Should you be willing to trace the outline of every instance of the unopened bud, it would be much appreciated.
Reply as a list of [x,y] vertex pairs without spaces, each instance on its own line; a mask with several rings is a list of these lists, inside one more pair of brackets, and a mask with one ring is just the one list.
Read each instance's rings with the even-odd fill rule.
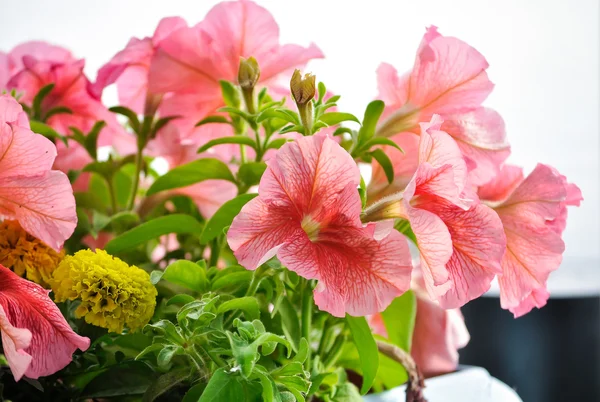
[[242,57],[240,61],[238,73],[238,83],[242,89],[246,90],[254,88],[260,77],[260,70],[257,62],[254,57],[250,57],[246,59]]
[[296,69],[294,72],[290,82],[290,89],[295,101],[298,106],[307,104],[311,100],[314,98],[316,90],[316,77],[309,73],[305,74],[303,78],[300,71]]

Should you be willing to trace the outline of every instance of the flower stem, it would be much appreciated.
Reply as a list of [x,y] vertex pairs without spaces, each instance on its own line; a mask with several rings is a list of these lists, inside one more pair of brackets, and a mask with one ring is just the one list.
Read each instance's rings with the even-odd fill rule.
[[377,345],[379,352],[399,363],[406,369],[409,377],[409,379],[406,391],[406,402],[427,402],[422,393],[424,386],[424,378],[414,360],[410,354],[397,346],[380,340],[376,340]]
[[334,365],[340,356],[341,355],[343,346],[346,341],[346,334],[340,333],[336,339],[327,356],[323,362],[325,369],[327,369]]
[[106,180],[108,189],[110,196],[111,206],[113,215],[117,213],[118,211],[118,206],[116,198],[115,190],[114,185],[112,178]]
[[136,154],[135,163],[136,167],[135,174],[133,178],[133,182],[130,197],[128,204],[128,210],[132,211],[135,205],[135,201],[139,185],[141,170],[142,169],[143,155],[142,154],[143,148],[138,146],[138,150]]
[[[313,301],[312,287],[310,285],[310,280],[303,281],[302,290],[301,325],[302,335],[308,342],[310,346],[310,339],[312,319]],[[309,347],[308,355],[306,361],[306,365],[310,370],[311,364],[311,351]]]

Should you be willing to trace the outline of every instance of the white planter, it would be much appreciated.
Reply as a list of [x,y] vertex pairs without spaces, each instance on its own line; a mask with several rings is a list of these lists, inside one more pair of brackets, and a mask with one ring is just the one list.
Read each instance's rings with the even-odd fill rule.
[[[522,402],[522,400],[513,389],[493,377],[484,368],[469,366],[462,366],[457,372],[432,378],[425,381],[424,395],[429,402]],[[401,402],[405,400],[405,386],[402,386],[377,394],[368,395],[364,397],[365,402]]]

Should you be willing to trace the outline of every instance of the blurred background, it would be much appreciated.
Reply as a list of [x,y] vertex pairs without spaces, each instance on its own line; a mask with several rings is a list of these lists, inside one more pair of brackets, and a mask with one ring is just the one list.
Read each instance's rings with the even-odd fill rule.
[[[334,92],[342,95],[339,109],[361,115],[366,105],[377,94],[375,70],[385,60],[404,72],[412,67],[417,47],[427,26],[436,24],[443,35],[458,37],[478,49],[490,63],[488,74],[497,87],[485,103],[503,114],[513,151],[509,161],[523,166],[529,171],[539,162],[551,164],[581,188],[585,200],[580,208],[572,208],[564,237],[567,246],[562,267],[552,275],[549,285],[552,297],[547,307],[514,321],[508,312],[500,310],[494,289],[483,299],[471,303],[463,309],[473,340],[461,355],[461,363],[481,365],[518,391],[525,401],[600,401],[600,171],[599,94],[600,0],[537,0],[519,1],[445,0],[413,1],[375,0],[350,2],[317,0],[294,1],[256,0],[272,12],[280,25],[282,42],[304,44],[315,41],[325,54],[327,59],[314,62],[308,68]],[[217,0],[190,1],[146,1],[0,0],[0,50],[7,51],[25,40],[40,39],[70,48],[77,57],[86,58],[86,73],[93,80],[99,67],[125,46],[130,37],[150,36],[162,16],[183,16],[191,26],[200,21]],[[108,90],[105,99],[108,105],[116,104],[116,94]]]

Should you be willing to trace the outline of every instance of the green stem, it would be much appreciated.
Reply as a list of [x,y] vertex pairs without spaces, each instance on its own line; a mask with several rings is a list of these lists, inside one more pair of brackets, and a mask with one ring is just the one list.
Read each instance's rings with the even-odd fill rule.
[[117,213],[118,211],[118,206],[115,193],[114,184],[112,178],[110,179],[106,179],[107,185],[109,191],[111,204],[112,212],[113,215]]
[[342,348],[346,341],[346,337],[344,334],[340,334],[336,339],[333,345],[323,363],[326,369],[327,369],[334,365],[340,356],[342,352]]
[[262,158],[263,154],[262,148],[261,145],[260,136],[258,130],[254,130],[255,134],[255,138],[257,146],[256,155],[256,162],[260,162]]
[[212,267],[217,265],[221,249],[221,244],[218,237],[212,241],[211,246],[211,251],[209,263],[209,267]]
[[136,166],[135,176],[133,177],[133,181],[132,188],[128,205],[128,210],[132,211],[135,205],[135,201],[139,185],[141,170],[142,170],[143,154],[142,156],[143,147],[138,146],[138,150],[136,156],[135,162]]
[[[303,281],[302,290],[302,297],[301,318],[301,322],[302,336],[307,340],[310,346],[310,339],[312,319],[313,301],[312,287],[310,285],[310,280]],[[306,367],[311,368],[311,358],[310,347],[306,362]]]
[[323,327],[322,334],[317,351],[317,355],[323,357],[326,350],[331,341],[335,328],[332,324],[332,320],[329,316],[325,322]]

